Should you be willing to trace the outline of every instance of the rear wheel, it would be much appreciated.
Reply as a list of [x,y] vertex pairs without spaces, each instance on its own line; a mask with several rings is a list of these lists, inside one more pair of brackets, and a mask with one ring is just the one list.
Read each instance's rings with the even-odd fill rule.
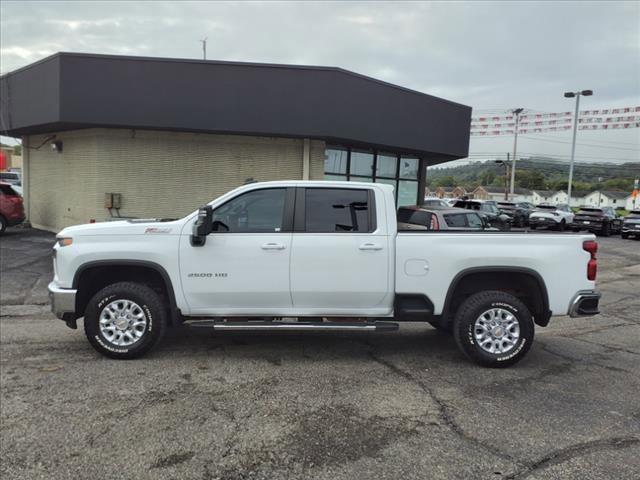
[[531,346],[534,336],[534,324],[531,314],[526,306],[517,298],[502,291],[483,291],[473,295],[463,302],[456,314],[454,321],[453,331],[456,342],[465,355],[472,360],[482,366],[496,368],[506,367],[515,364],[525,356]]
[[141,356],[158,343],[164,334],[166,325],[165,310],[162,300],[156,292],[146,285],[130,282],[120,282],[106,287],[99,291],[89,302],[85,312],[84,325],[86,336],[93,347],[99,352],[108,357],[118,359],[133,359]]

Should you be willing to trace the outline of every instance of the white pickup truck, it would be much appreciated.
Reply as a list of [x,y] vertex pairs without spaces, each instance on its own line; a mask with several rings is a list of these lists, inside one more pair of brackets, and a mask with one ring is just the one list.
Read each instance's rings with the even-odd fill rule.
[[442,231],[398,231],[393,187],[376,183],[286,181],[250,184],[237,188],[180,220],[133,220],[73,226],[59,232],[54,250],[54,278],[49,287],[53,312],[73,329],[82,316],[87,337],[95,349],[109,357],[123,359],[139,357],[158,343],[167,327],[182,324],[227,331],[277,330],[290,331],[358,331],[397,330],[399,321],[426,322],[441,330],[451,332],[464,355],[484,366],[499,367],[514,364],[526,354],[534,338],[534,324],[546,327],[552,315],[597,315],[600,295],[595,289],[597,245],[593,235]]

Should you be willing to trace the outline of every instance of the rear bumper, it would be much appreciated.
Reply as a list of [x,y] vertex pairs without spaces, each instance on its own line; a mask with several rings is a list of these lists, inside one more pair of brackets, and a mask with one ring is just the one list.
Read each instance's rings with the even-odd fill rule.
[[18,216],[20,217],[8,218],[7,221],[7,226],[11,227],[22,223],[25,221],[25,216]]
[[550,218],[538,217],[530,217],[529,220],[530,225],[549,226],[556,226],[561,222]]
[[585,223],[582,221],[575,221],[571,224],[571,228],[582,230],[593,231],[602,231],[604,223],[598,222],[590,221],[589,223]]
[[51,310],[58,318],[66,321],[75,318],[75,311],[76,297],[77,289],[60,288],[55,282],[51,282],[48,286],[49,296],[51,304]]
[[598,307],[601,296],[600,292],[593,290],[579,291],[572,301],[569,310],[569,315],[572,317],[579,317],[596,315],[600,313]]

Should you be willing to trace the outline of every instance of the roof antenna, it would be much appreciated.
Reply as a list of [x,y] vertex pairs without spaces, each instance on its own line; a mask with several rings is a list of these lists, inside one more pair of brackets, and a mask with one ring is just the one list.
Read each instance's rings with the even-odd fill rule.
[[249,177],[245,180],[244,185],[246,185],[254,183],[258,183],[259,182],[252,177]]
[[208,37],[203,38],[205,39],[198,40],[202,43],[203,55],[203,59],[205,60],[207,59],[206,54],[206,46]]

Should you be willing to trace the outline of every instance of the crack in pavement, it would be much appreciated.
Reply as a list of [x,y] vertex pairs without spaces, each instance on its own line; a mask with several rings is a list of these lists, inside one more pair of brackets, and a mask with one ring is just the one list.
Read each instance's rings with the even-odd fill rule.
[[543,351],[568,361],[572,364],[579,363],[596,366],[602,368],[612,371],[626,373],[631,374],[632,372],[628,370],[622,368],[606,365],[583,358],[577,358],[568,356],[552,350],[549,345],[544,343],[537,339],[536,343],[540,345]]
[[587,340],[581,338],[565,335],[557,335],[561,337],[573,339],[573,340],[589,344],[598,346],[606,349],[610,351],[618,351],[634,355],[640,355],[640,352],[638,352],[621,347],[618,347]]
[[486,443],[481,440],[470,435],[459,425],[450,411],[450,407],[441,399],[428,387],[421,381],[408,372],[403,370],[394,364],[377,356],[371,349],[366,352],[374,361],[382,365],[396,374],[404,378],[417,386],[430,397],[433,402],[437,405],[441,419],[449,428],[453,432],[462,439],[475,445],[480,447],[498,457],[509,461],[518,465],[525,466],[526,464],[509,454],[498,449],[492,445]]
[[640,443],[640,438],[631,436],[626,437],[615,437],[595,440],[572,445],[551,451],[539,459],[531,463],[521,470],[506,476],[505,480],[520,480],[528,477],[534,474],[538,471],[567,461],[586,454],[609,449],[621,449],[630,447]]

